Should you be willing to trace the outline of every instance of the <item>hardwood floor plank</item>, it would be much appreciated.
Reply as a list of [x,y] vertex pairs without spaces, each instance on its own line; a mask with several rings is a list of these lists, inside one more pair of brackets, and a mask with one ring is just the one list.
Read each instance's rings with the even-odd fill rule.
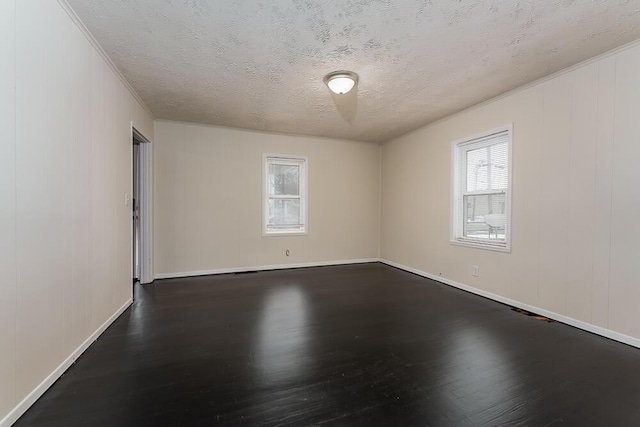
[[558,323],[545,323],[515,312],[506,306],[385,265],[368,264],[164,280],[137,288],[134,304],[85,353],[18,422],[15,426],[268,425],[400,425],[451,426],[640,425],[640,350]]

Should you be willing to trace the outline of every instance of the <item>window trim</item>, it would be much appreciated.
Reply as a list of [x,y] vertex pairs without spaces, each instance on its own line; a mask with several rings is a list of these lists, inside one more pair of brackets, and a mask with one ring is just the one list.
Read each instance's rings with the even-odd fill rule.
[[[308,160],[308,156],[275,154],[271,153],[263,153],[262,162],[262,236],[266,237],[279,236],[293,236],[308,235],[309,228],[308,223]],[[282,164],[291,164],[300,165],[301,169],[300,171],[299,194],[297,197],[300,199],[300,216],[304,226],[300,229],[268,229],[269,201],[273,196],[268,195],[268,178],[269,170],[268,165],[272,159],[282,160]],[[290,200],[291,196],[282,197]]]
[[[452,141],[452,155],[451,170],[452,178],[450,222],[450,244],[455,245],[501,252],[511,253],[512,238],[511,234],[512,224],[512,199],[513,187],[512,183],[513,171],[512,158],[513,148],[513,122],[472,136]],[[466,179],[466,165],[461,164],[465,158],[462,153],[473,149],[491,145],[490,136],[507,131],[507,146],[508,174],[505,201],[505,243],[493,242],[481,239],[463,237],[463,197],[465,193],[462,188],[463,182],[463,170]],[[491,193],[500,194],[504,191],[476,191],[475,193],[484,194]]]

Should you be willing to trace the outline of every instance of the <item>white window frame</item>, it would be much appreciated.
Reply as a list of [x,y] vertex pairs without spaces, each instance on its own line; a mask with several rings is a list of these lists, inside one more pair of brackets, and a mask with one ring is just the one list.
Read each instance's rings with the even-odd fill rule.
[[[452,175],[451,220],[451,229],[450,244],[511,253],[511,223],[512,185],[512,158],[513,124],[509,124],[477,135],[453,141],[452,146]],[[492,191],[484,190],[472,192],[466,192],[466,153],[471,150],[492,145],[492,136],[507,131],[507,153],[508,169],[507,189],[503,191]],[[505,193],[505,241],[493,241],[489,239],[464,237],[464,196],[476,194],[490,194],[488,193],[499,194]]]
[[[263,236],[275,236],[308,235],[308,157],[304,156],[275,154],[263,153],[263,181],[262,185],[263,189],[263,215],[262,224]],[[284,228],[271,228],[268,226],[269,214],[269,200],[280,198],[288,199],[295,198],[290,195],[277,196],[269,195],[268,181],[269,181],[269,164],[296,165],[300,167],[299,195],[297,197],[300,201],[300,216],[302,224],[298,227]]]

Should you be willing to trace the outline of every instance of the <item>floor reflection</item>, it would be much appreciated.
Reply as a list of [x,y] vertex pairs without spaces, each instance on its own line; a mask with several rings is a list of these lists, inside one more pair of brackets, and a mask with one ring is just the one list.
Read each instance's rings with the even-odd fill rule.
[[446,361],[439,375],[439,387],[443,392],[439,394],[442,406],[447,407],[452,421],[459,421],[472,419],[480,425],[489,425],[499,419],[519,418],[517,412],[523,409],[518,396],[518,384],[513,380],[518,376],[513,371],[508,345],[483,327],[467,326],[452,332],[448,338],[444,357]]
[[256,363],[258,374],[257,380],[265,384],[289,382],[302,376],[308,367],[310,356],[309,352],[308,307],[305,294],[298,286],[289,286],[271,289],[265,300],[258,330],[258,336],[256,342]]
[[373,264],[275,271],[256,274],[208,276],[167,280],[136,288],[136,303],[114,322],[14,426],[85,426],[317,425],[513,426],[640,426],[640,368],[639,350],[556,323],[539,322],[513,312],[507,307],[383,265]]
[[128,335],[136,338],[149,332],[148,328],[148,324],[152,315],[152,308],[156,298],[155,292],[156,288],[153,284],[143,285],[136,283],[133,288],[133,302],[130,308],[126,314],[129,316],[127,325]]

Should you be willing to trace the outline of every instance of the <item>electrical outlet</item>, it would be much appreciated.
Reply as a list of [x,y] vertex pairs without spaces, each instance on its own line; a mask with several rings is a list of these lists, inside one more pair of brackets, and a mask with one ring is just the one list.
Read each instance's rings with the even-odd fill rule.
[[472,268],[472,275],[475,277],[479,277],[479,266],[474,265]]
[[287,257],[290,256],[290,252],[287,248],[286,252],[285,252]]

